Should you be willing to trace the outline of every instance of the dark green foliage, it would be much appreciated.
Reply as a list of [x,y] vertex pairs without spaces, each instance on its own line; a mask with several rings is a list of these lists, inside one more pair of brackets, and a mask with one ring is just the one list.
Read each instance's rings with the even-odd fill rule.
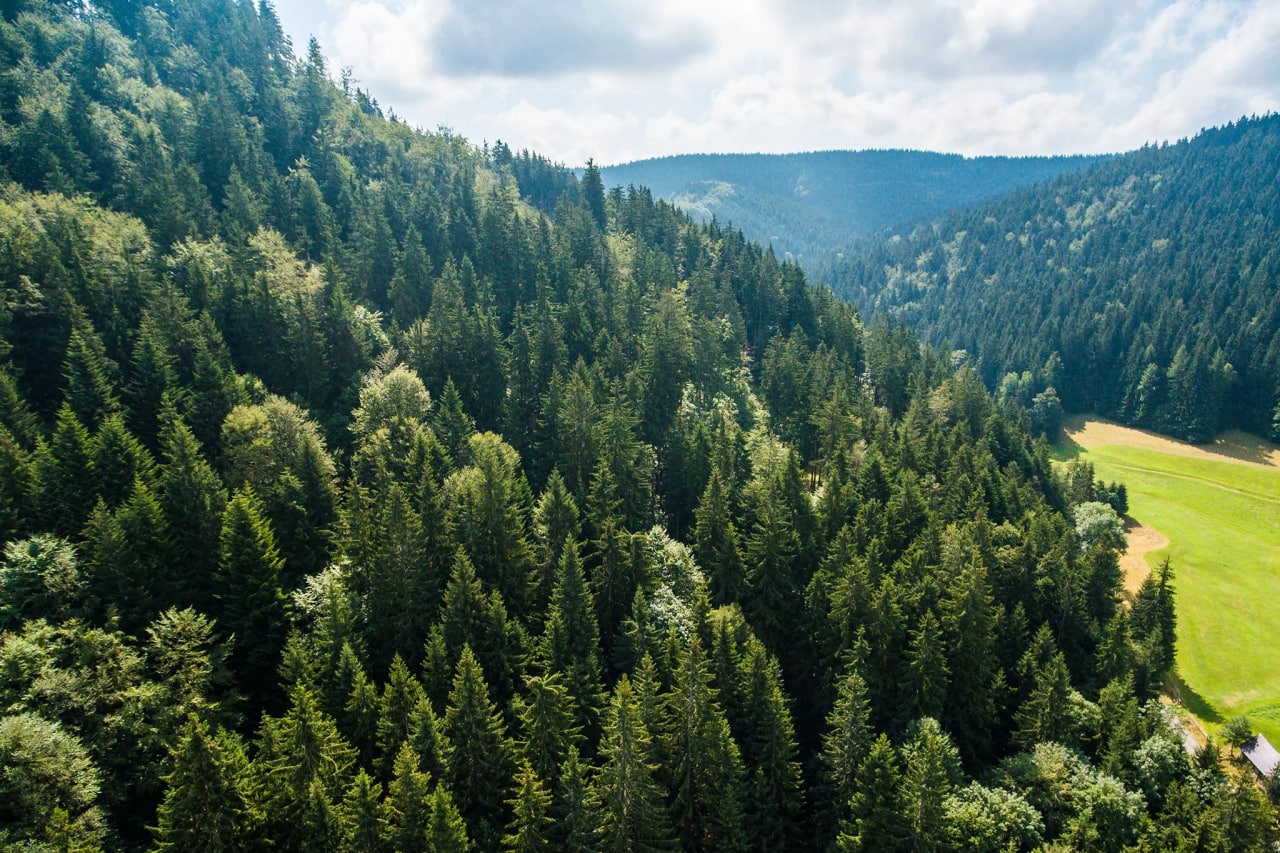
[[514,774],[510,745],[500,713],[491,700],[483,674],[469,647],[464,646],[459,660],[442,726],[446,747],[446,780],[452,790],[471,837],[484,849],[492,849],[501,838],[501,829],[508,822],[509,812],[504,805]]
[[925,337],[944,351],[964,348],[993,388],[1008,372],[1026,371],[1028,392],[1018,404],[1030,412],[1033,430],[1051,432],[1059,406],[1071,412],[1093,412],[1195,442],[1210,441],[1218,430],[1235,427],[1266,435],[1278,402],[1275,297],[1276,169],[1280,119],[1274,115],[1242,119],[1172,145],[1149,146],[1037,187],[949,216],[937,227],[890,239],[835,265],[829,280],[867,312],[889,312],[920,328]]
[[655,768],[650,762],[652,743],[628,678],[624,675],[616,687],[610,706],[604,715],[600,770],[593,781],[591,793],[591,808],[598,813],[598,834],[592,846],[606,851],[656,851],[668,849],[673,837],[665,812],[661,791],[654,779]]
[[[0,194],[0,727],[6,732],[0,846],[329,850],[602,849],[921,849],[1259,847],[1271,838],[1275,810],[1255,788],[1226,779],[1211,756],[1188,763],[1150,704],[1175,654],[1172,571],[1160,570],[1128,611],[1119,606],[1114,511],[1124,511],[1123,484],[1101,484],[1086,464],[1057,472],[1029,429],[1049,429],[1076,363],[1046,355],[987,394],[990,363],[923,347],[910,327],[880,318],[869,325],[789,262],[715,222],[701,226],[641,188],[606,191],[593,168],[582,179],[531,154],[477,150],[449,132],[421,133],[392,118],[346,74],[332,83],[317,44],[295,62],[270,4],[208,0],[183,4],[30,4],[0,20],[0,146],[9,183]],[[1137,357],[1140,405],[1190,422],[1240,390],[1205,380],[1259,375],[1191,340]]]
[[248,796],[248,761],[242,747],[234,736],[224,731],[211,731],[208,725],[192,714],[183,729],[182,738],[172,754],[173,770],[165,779],[167,786],[165,797],[157,813],[156,835],[157,849],[179,851],[197,850],[228,851],[240,849],[245,840],[255,829],[255,819]]
[[596,730],[597,710],[602,703],[603,692],[602,667],[595,610],[574,542],[564,548],[539,653],[545,671],[561,676],[568,697],[577,711],[576,725],[588,731]]
[[283,564],[269,523],[262,515],[261,503],[249,488],[236,492],[223,513],[219,566],[214,585],[220,623],[235,636],[231,663],[242,688],[259,696],[269,696],[274,692],[264,687],[272,682],[283,644],[289,609],[280,576]]

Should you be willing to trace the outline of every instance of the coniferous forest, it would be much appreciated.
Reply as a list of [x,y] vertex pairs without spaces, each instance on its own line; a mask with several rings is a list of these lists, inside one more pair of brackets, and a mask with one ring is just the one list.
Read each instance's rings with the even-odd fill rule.
[[1174,655],[1175,567],[1164,566],[1128,604],[1120,600],[1121,494],[1082,464],[1057,471],[1026,410],[993,399],[977,371],[919,343],[912,329],[858,312],[734,230],[698,223],[641,189],[607,190],[594,167],[579,177],[538,155],[413,129],[331,68],[314,42],[296,59],[269,1],[8,0],[0,5],[0,397],[0,846],[5,850],[1208,850],[1270,850],[1278,829],[1268,792],[1224,763],[1213,744],[1189,757],[1157,697]]
[[1002,398],[1032,409],[1034,397],[1050,389],[1068,411],[1088,411],[1195,442],[1210,442],[1219,431],[1233,428],[1280,438],[1280,210],[1280,115],[1242,120],[1171,145],[1150,146],[1040,186],[964,211],[847,257],[826,275],[836,289],[870,312],[885,312],[914,327],[938,347],[966,349],[990,387],[1000,387]]

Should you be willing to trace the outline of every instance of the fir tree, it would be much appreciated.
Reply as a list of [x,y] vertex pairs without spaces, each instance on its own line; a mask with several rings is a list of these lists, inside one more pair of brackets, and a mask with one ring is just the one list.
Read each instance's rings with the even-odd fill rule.
[[618,683],[604,720],[600,756],[603,763],[593,781],[591,792],[591,809],[598,814],[598,834],[593,846],[601,850],[622,853],[626,851],[661,851],[669,849],[673,838],[665,812],[662,793],[654,779],[655,767],[648,762],[651,749],[650,736],[643,723],[628,678],[624,675]]
[[218,574],[215,579],[215,593],[219,606],[219,622],[236,637],[231,663],[241,686],[260,696],[270,696],[272,691],[263,688],[273,682],[279,655],[284,643],[288,612],[288,600],[281,587],[280,574],[283,565],[269,523],[263,518],[261,504],[250,488],[246,487],[236,492],[229,502],[223,515]]
[[549,836],[553,821],[549,814],[552,799],[545,785],[527,760],[515,776],[514,796],[507,802],[514,816],[507,828],[508,834],[502,838],[503,849],[518,853],[550,849]]
[[577,553],[576,545],[570,542],[564,549],[551,601],[551,608],[541,646],[541,655],[547,672],[563,674],[565,688],[579,714],[575,724],[590,733],[594,728],[595,710],[600,704],[603,691],[598,631],[593,604]]
[[255,829],[255,817],[245,791],[248,784],[248,761],[237,739],[224,731],[211,732],[207,724],[193,714],[188,717],[172,755],[172,771],[165,777],[166,791],[156,816],[155,832],[157,849],[165,851],[238,851],[250,845]]
[[836,848],[843,853],[869,853],[873,851],[895,851],[904,849],[904,818],[898,807],[898,792],[901,776],[897,754],[886,735],[880,734],[872,744],[859,770],[855,792],[849,803],[849,819],[843,824]]
[[473,839],[483,848],[490,849],[501,837],[501,827],[507,823],[507,811],[504,804],[513,774],[509,745],[501,714],[490,699],[484,676],[469,646],[464,646],[457,667],[442,727],[446,753],[446,778]]
[[673,823],[685,846],[695,850],[742,849],[746,844],[742,806],[744,789],[743,768],[739,750],[730,734],[728,724],[718,704],[700,644],[695,638],[684,655],[671,693],[664,697],[664,750],[667,760],[663,769],[670,777]]
[[388,849],[383,840],[389,833],[384,821],[380,805],[381,795],[380,786],[361,768],[357,773],[344,798],[341,809],[341,837],[338,849],[343,853],[382,853]]

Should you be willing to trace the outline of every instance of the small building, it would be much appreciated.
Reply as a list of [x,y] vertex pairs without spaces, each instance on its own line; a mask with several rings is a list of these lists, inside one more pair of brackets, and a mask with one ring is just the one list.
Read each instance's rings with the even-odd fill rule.
[[1250,762],[1261,777],[1268,778],[1273,776],[1280,765],[1280,754],[1266,739],[1263,735],[1259,734],[1246,741],[1241,747],[1241,751],[1244,757]]

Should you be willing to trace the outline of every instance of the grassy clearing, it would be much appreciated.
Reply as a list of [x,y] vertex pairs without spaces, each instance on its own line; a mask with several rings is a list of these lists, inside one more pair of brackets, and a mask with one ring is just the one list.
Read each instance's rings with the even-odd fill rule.
[[1121,427],[1076,419],[1068,424],[1067,438],[1057,449],[1057,459],[1083,458],[1092,462],[1100,479],[1126,483],[1132,519],[1169,537],[1170,546],[1146,554],[1146,562],[1153,567],[1169,556],[1175,571],[1178,619],[1177,677],[1188,708],[1212,727],[1239,713],[1247,714],[1272,743],[1280,743],[1280,469],[1272,464],[1275,448],[1251,438],[1248,452],[1234,452],[1234,442],[1205,450]]

